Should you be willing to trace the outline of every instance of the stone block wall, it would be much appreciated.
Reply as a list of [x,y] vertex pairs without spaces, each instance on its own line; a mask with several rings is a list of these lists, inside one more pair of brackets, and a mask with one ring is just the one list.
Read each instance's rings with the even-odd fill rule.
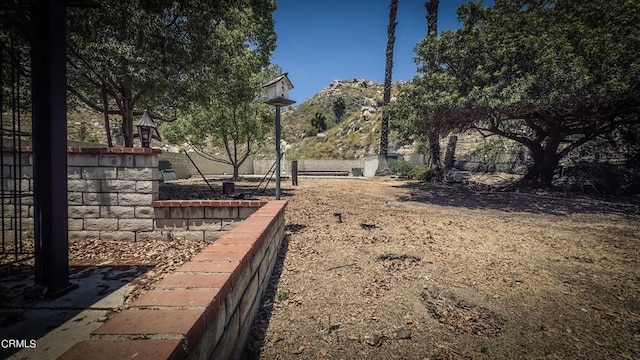
[[[197,170],[184,153],[163,152],[159,157],[162,160],[168,160],[175,171],[178,178],[181,179],[191,177],[199,178],[200,176]],[[233,167],[230,165],[210,160],[194,152],[189,152],[189,155],[201,171],[205,176],[214,175],[233,174]],[[239,175],[251,175],[254,173],[253,162],[249,159],[240,166],[239,171]],[[220,159],[225,159],[227,158],[226,154],[218,154],[213,156]]]
[[[365,168],[365,160],[298,160],[298,171],[347,171],[351,173],[353,168]],[[265,175],[274,163],[274,160],[254,160],[253,163],[254,174],[259,175]],[[283,169],[288,175],[291,171],[291,162],[288,160],[282,164]]]
[[[101,148],[69,147],[67,156],[68,226],[69,239],[74,240],[87,238],[111,240],[121,240],[136,241],[150,236],[154,230],[154,213],[152,202],[158,198],[159,184],[158,161],[159,149],[127,148]],[[19,197],[3,199],[3,216],[5,220],[5,231],[11,230],[15,212],[20,212],[22,229],[26,232],[33,232],[33,154],[31,146],[21,146],[17,151],[12,147],[2,147],[2,185],[5,192],[20,192],[23,196]]]
[[[14,146],[2,146],[1,153],[2,158],[0,162],[3,166],[0,170],[1,178],[2,207],[1,211],[3,235],[9,244],[15,236],[14,231],[21,229],[23,232],[22,236],[33,237],[33,216],[34,212],[33,205],[33,159],[32,148],[29,146],[19,146],[14,153]],[[15,213],[20,215],[16,218]]]
[[156,149],[130,148],[82,148],[70,147],[68,151],[68,196],[69,240],[89,238],[111,240],[139,241],[151,237],[154,230],[154,211],[151,203],[158,198],[159,185],[158,156],[162,151]]
[[[106,240],[141,241],[156,239],[173,240],[201,240],[216,238],[256,211],[264,202],[254,201],[157,201],[160,177],[158,167],[160,150],[137,148],[102,148],[68,147],[68,179],[67,183],[68,197],[68,234],[71,241],[89,238]],[[24,146],[14,155],[13,148],[3,147],[2,186],[6,191],[18,188],[29,195],[33,190],[33,154],[30,147]],[[5,222],[4,231],[13,231],[15,213],[21,213],[22,230],[33,231],[33,197],[3,198],[3,215]]]
[[252,214],[260,207],[268,202],[264,201],[210,200],[164,200],[162,201],[154,201],[152,205],[154,209],[154,224],[155,236],[170,240],[174,239],[200,241],[217,238],[222,232],[227,231]]

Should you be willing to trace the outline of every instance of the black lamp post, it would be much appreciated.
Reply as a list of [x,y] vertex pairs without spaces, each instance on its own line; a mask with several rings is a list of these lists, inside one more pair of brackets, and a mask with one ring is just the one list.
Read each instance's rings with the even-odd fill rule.
[[149,148],[151,139],[154,138],[161,141],[157,127],[157,126],[152,119],[149,113],[145,110],[143,114],[142,118],[136,125],[138,132],[137,137],[139,137],[141,142],[141,147],[145,148]]

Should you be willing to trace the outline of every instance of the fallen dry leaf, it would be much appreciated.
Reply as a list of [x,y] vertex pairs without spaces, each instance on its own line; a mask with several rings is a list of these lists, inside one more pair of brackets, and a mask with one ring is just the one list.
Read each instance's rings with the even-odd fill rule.
[[395,339],[411,339],[412,335],[412,332],[403,327],[401,327],[395,331]]
[[294,350],[294,354],[301,354],[306,350],[308,349],[308,346],[306,345],[301,345],[295,352]]

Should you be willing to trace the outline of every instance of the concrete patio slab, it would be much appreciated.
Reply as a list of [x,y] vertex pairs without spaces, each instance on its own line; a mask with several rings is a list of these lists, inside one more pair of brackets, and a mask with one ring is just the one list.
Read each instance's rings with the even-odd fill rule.
[[[12,315],[8,323],[0,326],[0,340],[3,344],[0,348],[0,358],[41,360],[57,358],[76,343],[89,339],[91,332],[100,327],[107,318],[107,314],[123,305],[125,299],[135,287],[130,282],[147,271],[152,267],[141,265],[113,266],[103,265],[72,267],[70,281],[79,287],[63,296],[50,300],[40,300],[32,304],[20,303],[3,306],[0,312]],[[33,278],[24,280],[0,282],[0,292],[19,287],[28,287],[33,285]],[[17,343],[9,343],[9,340],[17,340]]]

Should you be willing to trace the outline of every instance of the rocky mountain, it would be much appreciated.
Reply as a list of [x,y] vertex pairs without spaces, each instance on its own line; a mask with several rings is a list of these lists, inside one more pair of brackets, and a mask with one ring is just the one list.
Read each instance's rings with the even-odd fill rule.
[[[286,109],[282,114],[282,137],[291,147],[287,153],[287,159],[355,159],[362,158],[366,155],[378,153],[379,146],[379,136],[382,114],[383,85],[364,79],[350,79],[341,81],[335,80],[310,99],[297,106]],[[314,126],[313,119],[318,116],[325,119],[326,131]],[[334,110],[336,103],[344,103],[342,116]],[[401,83],[395,83],[392,89],[392,94],[396,94]]]

